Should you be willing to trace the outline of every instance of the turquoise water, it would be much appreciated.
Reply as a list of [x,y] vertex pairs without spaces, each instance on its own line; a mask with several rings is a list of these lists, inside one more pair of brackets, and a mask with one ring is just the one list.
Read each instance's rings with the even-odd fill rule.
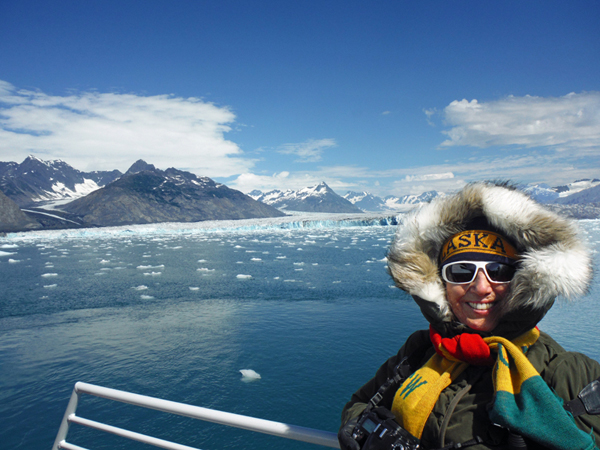
[[[74,383],[81,381],[185,403],[330,431],[337,431],[341,409],[354,390],[371,377],[383,361],[395,352],[413,330],[427,326],[414,303],[393,285],[385,270],[385,252],[395,228],[391,226],[283,230],[275,228],[251,231],[197,231],[175,230],[147,233],[116,232],[85,235],[61,232],[13,236],[0,240],[0,272],[3,278],[0,311],[0,437],[3,448],[36,449],[51,448]],[[79,415],[204,449],[319,448],[315,446],[145,410],[83,395]],[[600,346],[595,338],[598,287],[596,283],[589,295],[575,304],[559,304],[543,321],[540,328],[551,333],[564,346],[600,359]],[[73,425],[68,441],[91,449],[151,448]],[[600,221],[581,222],[591,244],[597,249],[600,239]],[[252,368],[262,376],[259,380],[245,383],[239,370]]]

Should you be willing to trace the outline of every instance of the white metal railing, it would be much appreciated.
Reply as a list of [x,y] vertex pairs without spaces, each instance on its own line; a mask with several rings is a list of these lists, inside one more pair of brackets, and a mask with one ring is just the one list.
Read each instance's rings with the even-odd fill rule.
[[305,442],[340,449],[339,444],[335,433],[292,425],[190,405],[103,387],[77,381],[73,391],[53,446],[53,450],[65,449],[70,450],[87,450],[82,447],[66,442],[70,423],[74,423],[152,445],[158,447],[171,450],[198,450],[198,449],[105,424],[77,416],[76,411],[81,394],[87,394],[107,399],[201,420]]

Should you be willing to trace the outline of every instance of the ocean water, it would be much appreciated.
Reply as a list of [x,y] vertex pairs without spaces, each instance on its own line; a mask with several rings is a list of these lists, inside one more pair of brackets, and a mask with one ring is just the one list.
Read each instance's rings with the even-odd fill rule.
[[[385,270],[385,252],[396,228],[373,221],[361,223],[330,220],[290,227],[278,223],[252,223],[242,229],[216,225],[194,228],[184,226],[120,228],[97,230],[16,234],[0,239],[0,436],[1,448],[50,449],[75,382],[79,381],[200,406],[329,431],[337,431],[341,409],[349,398],[404,341],[414,330],[428,326],[413,301],[394,286]],[[78,415],[203,449],[310,449],[316,446],[151,411],[84,395],[79,406]],[[580,351],[600,361],[600,345],[597,340],[599,286],[596,279],[589,294],[575,303],[559,302],[539,325],[568,349]],[[92,449],[141,449],[150,447],[72,425],[68,441]],[[599,267],[600,221],[581,221],[582,230],[594,252],[595,264]],[[248,368],[261,377],[250,382],[239,372]]]

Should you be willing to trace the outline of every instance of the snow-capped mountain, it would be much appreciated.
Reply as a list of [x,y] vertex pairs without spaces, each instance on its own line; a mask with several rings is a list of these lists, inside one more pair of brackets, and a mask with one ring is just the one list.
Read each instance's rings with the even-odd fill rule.
[[355,192],[349,191],[343,197],[364,211],[405,211],[411,209],[420,204],[429,202],[436,197],[445,194],[437,191],[431,191],[425,192],[419,195],[405,195],[401,197],[391,196],[387,196],[383,198],[374,195],[367,192]]
[[588,203],[600,201],[593,193],[588,196],[588,192],[593,192],[593,189],[600,185],[600,179],[583,179],[564,185],[552,187],[546,184],[532,184],[519,187],[538,202],[547,204],[552,203],[566,204],[581,203]]
[[600,185],[600,179],[582,179],[568,184],[554,187],[552,189],[559,194],[560,197],[565,197],[570,196],[574,194]]
[[198,177],[192,173],[171,168],[164,171],[158,169],[140,159],[122,177],[102,188],[62,206],[61,209],[80,218],[86,224],[97,226],[106,226],[168,222],[194,222],[208,220],[244,219],[282,216],[285,215],[275,208],[256,201],[239,191],[230,188],[207,177]]
[[535,200],[541,203],[552,203],[559,198],[559,193],[553,188],[546,184],[537,184],[533,185],[521,186],[520,188]]
[[309,212],[348,213],[358,213],[363,212],[349,201],[335,193],[325,182],[322,182],[315,186],[304,188],[296,191],[292,190],[281,191],[275,190],[264,193],[260,191],[253,191],[247,194],[256,200],[275,207],[281,210]]
[[349,191],[342,197],[344,198],[359,208],[364,211],[381,211],[390,209],[386,207],[384,200],[368,192],[357,192]]
[[13,162],[0,162],[0,190],[9,198],[22,207],[46,201],[70,200],[84,196],[115,180],[122,175],[118,170],[94,172],[81,172],[61,160],[45,161],[30,155],[20,164]]

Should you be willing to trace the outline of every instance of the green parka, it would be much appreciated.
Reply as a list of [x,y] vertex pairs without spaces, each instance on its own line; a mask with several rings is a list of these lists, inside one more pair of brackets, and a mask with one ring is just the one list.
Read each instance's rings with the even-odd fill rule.
[[[463,332],[499,336],[512,340],[537,325],[559,297],[575,297],[586,293],[592,277],[591,259],[587,245],[580,238],[576,223],[562,217],[540,205],[522,192],[504,184],[479,182],[470,184],[454,195],[438,198],[402,219],[388,253],[388,268],[396,285],[411,295],[430,324],[444,337],[452,337]],[[439,272],[438,257],[443,244],[450,237],[468,228],[470,222],[483,217],[492,228],[513,242],[521,258],[508,293],[498,305],[503,315],[496,328],[490,332],[478,332],[457,321],[446,298],[445,286]],[[425,426],[421,440],[424,449],[436,449],[451,443],[465,442],[478,436],[485,442],[468,448],[473,450],[494,449],[508,449],[507,439],[508,431],[492,425],[487,412],[494,399],[492,367],[470,366],[442,392]],[[567,352],[547,334],[541,333],[540,339],[527,351],[527,357],[541,376],[560,398],[566,401],[576,398],[581,389],[600,376],[600,364],[580,353]],[[416,355],[417,367],[412,367],[413,372],[426,363],[434,353],[428,331],[418,331],[412,334],[396,356],[389,359],[378,371],[374,378],[357,391],[343,410],[342,424],[361,413],[370,399],[391,374],[395,367],[404,356]],[[580,428],[597,436],[596,441],[600,444],[600,417],[585,414],[575,419]],[[386,393],[381,405],[391,409],[395,388]],[[529,442],[529,450],[541,448]]]
[[[493,401],[494,392],[491,374],[492,367],[471,366],[453,383],[442,392],[424,428],[421,444],[425,449],[436,449],[452,443],[463,443],[477,436],[483,438],[483,443],[468,448],[473,450],[494,449],[508,449],[508,431],[491,424],[487,412],[488,407]],[[567,352],[547,334],[542,332],[537,342],[528,350],[527,357],[553,391],[566,402],[576,398],[577,394],[590,382],[600,377],[600,364],[580,353]],[[355,393],[345,407],[342,414],[342,423],[360,415],[365,408],[367,403],[385,381],[392,376],[394,369],[403,358],[417,352],[422,355],[417,366],[423,366],[434,353],[427,330],[421,330],[412,334],[397,354],[380,367],[375,376]],[[578,426],[587,432],[594,430],[596,442],[600,442],[600,415],[583,414],[574,419]],[[391,409],[395,389],[389,389],[379,405]],[[529,450],[541,449],[528,441]]]

